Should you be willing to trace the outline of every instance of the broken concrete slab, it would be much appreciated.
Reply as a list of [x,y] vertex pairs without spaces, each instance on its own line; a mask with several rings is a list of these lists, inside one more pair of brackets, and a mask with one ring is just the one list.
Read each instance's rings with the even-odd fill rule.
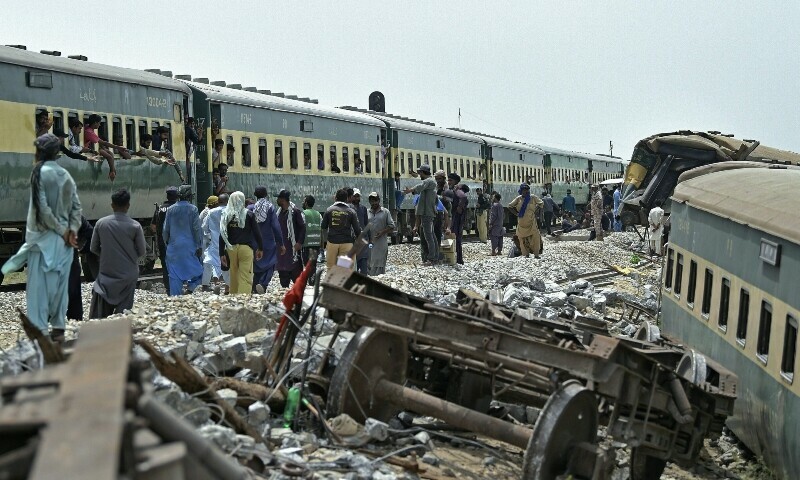
[[220,328],[224,333],[228,333],[237,336],[243,336],[258,330],[274,326],[274,322],[261,313],[249,309],[245,307],[228,307],[223,308],[220,312],[218,321]]

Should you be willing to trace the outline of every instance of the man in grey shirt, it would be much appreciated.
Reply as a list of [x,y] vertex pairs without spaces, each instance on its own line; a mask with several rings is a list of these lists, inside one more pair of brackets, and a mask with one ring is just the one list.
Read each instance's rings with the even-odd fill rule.
[[116,313],[120,313],[133,307],[135,289],[139,274],[138,259],[146,253],[145,241],[141,225],[127,215],[130,204],[130,193],[125,189],[120,189],[112,195],[112,204],[113,214],[102,218],[95,225],[90,248],[91,252],[99,256],[99,273],[94,283],[90,311],[90,318],[104,318]]
[[[417,172],[422,180],[421,183],[412,188],[406,188],[404,192],[407,193],[419,194],[419,200],[416,206],[415,212],[416,216],[416,224],[414,228],[414,232],[420,229],[421,246],[423,252],[427,251],[428,257],[422,266],[430,266],[436,264],[439,256],[438,249],[439,245],[434,234],[433,224],[436,211],[437,195],[436,191],[437,185],[433,178],[431,178],[431,170],[429,165],[423,164],[418,168]],[[422,245],[423,241],[427,247],[427,249]]]

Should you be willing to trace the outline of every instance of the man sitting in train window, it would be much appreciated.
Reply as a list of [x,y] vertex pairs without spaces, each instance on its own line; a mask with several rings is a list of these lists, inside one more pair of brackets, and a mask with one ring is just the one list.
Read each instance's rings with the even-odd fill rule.
[[311,158],[311,154],[309,150],[305,150],[304,153],[304,167],[306,170],[310,170],[312,166]]
[[53,121],[49,114],[48,110],[42,110],[36,114],[36,138],[47,133],[50,129],[53,124]]
[[115,144],[114,152],[118,154],[124,159],[128,160],[131,159],[131,153],[125,148],[120,147],[124,142],[123,137],[124,136],[120,133],[114,135],[113,139],[113,143]]
[[336,173],[341,173],[341,169],[338,167],[336,158],[332,156],[331,161],[331,172]]
[[[226,168],[226,170],[228,166],[234,165],[235,159],[235,148],[232,143],[228,143],[226,146],[226,164],[227,162]],[[222,166],[221,164],[220,167]]]
[[283,164],[282,153],[278,151],[276,151],[275,156],[275,167],[279,169],[283,168]]
[[60,146],[60,151],[68,157],[79,160],[88,161],[87,157],[78,152],[74,152],[70,149],[64,146],[63,141],[70,136],[61,129],[55,126],[52,133],[62,142]]
[[159,126],[156,131],[156,135],[152,137],[152,149],[159,151],[169,151],[169,139],[170,129],[165,126]]
[[[110,168],[108,176],[112,182],[116,176],[116,172],[113,154],[107,149],[117,147],[117,146],[100,138],[95,131],[101,126],[102,120],[102,116],[95,114],[89,116],[86,126],[84,129],[84,136],[85,146],[94,152],[94,146],[98,144],[98,154],[107,160]],[[120,146],[119,148],[125,149]]]
[[361,158],[357,156],[354,159],[354,170],[356,174],[363,174],[363,162]]
[[199,145],[202,140],[203,130],[195,125],[195,121],[193,117],[187,117],[185,125],[185,137],[187,157],[191,155],[197,145]]
[[227,174],[228,166],[225,164],[220,164],[218,168],[213,170],[214,195],[220,196],[218,195],[225,193],[229,193],[226,188],[228,180]]
[[171,165],[175,165],[175,159],[169,151],[157,151],[150,148],[152,143],[152,135],[144,133],[140,137],[140,147],[138,151],[134,152],[135,155],[144,157],[156,165],[160,165],[164,163]]
[[219,138],[214,140],[214,147],[212,151],[212,169],[216,169],[219,165],[222,151],[225,146],[225,141]]
[[[92,152],[92,150],[81,145],[79,137],[84,124],[76,118],[70,118],[68,124],[69,129],[68,136],[68,150],[74,154],[81,156],[83,160],[96,161],[103,161],[101,160],[96,160],[96,157],[87,157],[80,154]],[[77,157],[69,155],[72,159]]]

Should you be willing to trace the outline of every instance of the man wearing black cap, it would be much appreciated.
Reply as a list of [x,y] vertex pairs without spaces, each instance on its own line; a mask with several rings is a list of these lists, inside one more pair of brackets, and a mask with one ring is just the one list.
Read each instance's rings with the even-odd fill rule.
[[321,229],[327,232],[326,263],[329,271],[336,264],[339,256],[345,255],[352,249],[355,238],[361,234],[361,227],[355,211],[347,204],[348,194],[347,189],[339,189],[335,195],[333,204],[324,212],[321,224]]
[[4,275],[17,270],[28,264],[26,289],[27,315],[34,326],[46,335],[50,333],[54,341],[64,341],[65,318],[68,305],[68,279],[73,256],[73,249],[77,247],[77,233],[81,224],[81,206],[75,183],[69,173],[54,161],[58,158],[62,141],[52,134],[44,134],[35,141],[36,159],[30,179],[31,194],[26,226],[25,242],[18,252],[1,267]]
[[304,263],[302,256],[302,247],[305,240],[306,227],[303,212],[290,201],[290,192],[284,189],[278,193],[276,202],[280,208],[278,215],[278,221],[282,236],[279,240],[279,252],[276,267],[282,288],[288,287],[299,276],[303,269]]
[[439,245],[434,234],[433,224],[436,213],[437,198],[436,191],[437,185],[433,178],[431,178],[431,170],[429,165],[423,164],[416,170],[423,182],[412,188],[405,188],[404,193],[419,194],[419,199],[415,208],[416,220],[418,226],[414,226],[414,231],[421,228],[421,244],[424,242],[425,246],[421,245],[422,250],[428,254],[427,260],[422,264],[425,266],[431,266],[438,262],[439,254]]
[[177,187],[171,186],[166,189],[166,201],[160,205],[156,205],[152,218],[150,228],[156,233],[159,256],[162,268],[162,279],[166,292],[169,293],[169,276],[167,268],[166,249],[166,245],[163,238],[163,230],[167,209],[173,205],[178,201],[178,191]]

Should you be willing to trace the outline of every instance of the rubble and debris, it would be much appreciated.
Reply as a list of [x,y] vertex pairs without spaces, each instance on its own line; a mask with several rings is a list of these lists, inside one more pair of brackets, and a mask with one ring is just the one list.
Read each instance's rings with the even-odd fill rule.
[[[523,448],[488,439],[484,430],[478,436],[441,423],[436,419],[403,411],[387,419],[380,416],[323,418],[330,409],[331,378],[354,335],[319,308],[302,320],[314,300],[309,288],[296,318],[300,327],[290,339],[275,335],[278,322],[285,310],[280,301],[285,292],[272,284],[265,295],[245,297],[200,294],[169,298],[155,291],[137,291],[137,307],[113,318],[130,320],[137,341],[131,359],[150,362],[173,373],[148,375],[153,402],[163,403],[193,427],[194,440],[210,440],[221,448],[208,444],[195,452],[213,451],[250,468],[250,475],[280,478],[291,473],[313,473],[320,478],[522,478]],[[606,265],[629,265],[629,235],[614,235],[606,243],[547,242],[542,260],[498,257],[482,259],[481,245],[465,244],[467,268],[399,266],[417,246],[392,246],[386,274],[376,278],[408,294],[421,293],[440,308],[459,306],[459,290],[467,286],[480,298],[493,298],[500,306],[489,315],[496,321],[515,305],[519,322],[505,325],[529,335],[542,320],[569,331],[569,321],[586,329],[590,317],[607,325],[606,330],[639,338],[641,328],[657,310],[658,266],[640,266],[637,279],[618,273],[598,280],[596,273]],[[447,390],[447,384],[459,385],[461,398],[488,403],[494,393],[500,399],[504,424],[530,431],[545,411],[543,399],[525,405],[531,399],[518,394],[530,386],[540,393],[560,379],[546,376],[547,370],[484,383],[466,376],[442,359],[453,358],[453,351],[425,351],[431,360],[418,378],[443,378],[440,389],[435,381],[418,387],[445,397],[456,394]],[[697,466],[684,469],[668,463],[664,478],[689,479],[701,468],[706,478],[724,478],[728,467],[743,469],[749,465],[730,442],[721,450],[722,439],[706,441]],[[13,374],[42,367],[36,363],[41,355],[32,342],[21,338],[19,348],[1,337],[0,342],[6,353],[0,358],[0,369],[8,373],[12,349],[23,355]],[[283,427],[288,388],[300,381],[304,367],[308,367],[308,391],[290,428]],[[610,448],[617,452],[614,475],[630,473],[630,459],[621,443]],[[83,334],[91,323],[68,322],[68,340]],[[610,438],[605,429],[599,429],[598,441]],[[362,403],[368,409],[381,399],[372,398]],[[309,343],[311,323],[318,330]],[[651,328],[640,334],[656,338]],[[509,304],[503,301],[504,292],[510,292]],[[482,348],[497,348],[491,341]]]

